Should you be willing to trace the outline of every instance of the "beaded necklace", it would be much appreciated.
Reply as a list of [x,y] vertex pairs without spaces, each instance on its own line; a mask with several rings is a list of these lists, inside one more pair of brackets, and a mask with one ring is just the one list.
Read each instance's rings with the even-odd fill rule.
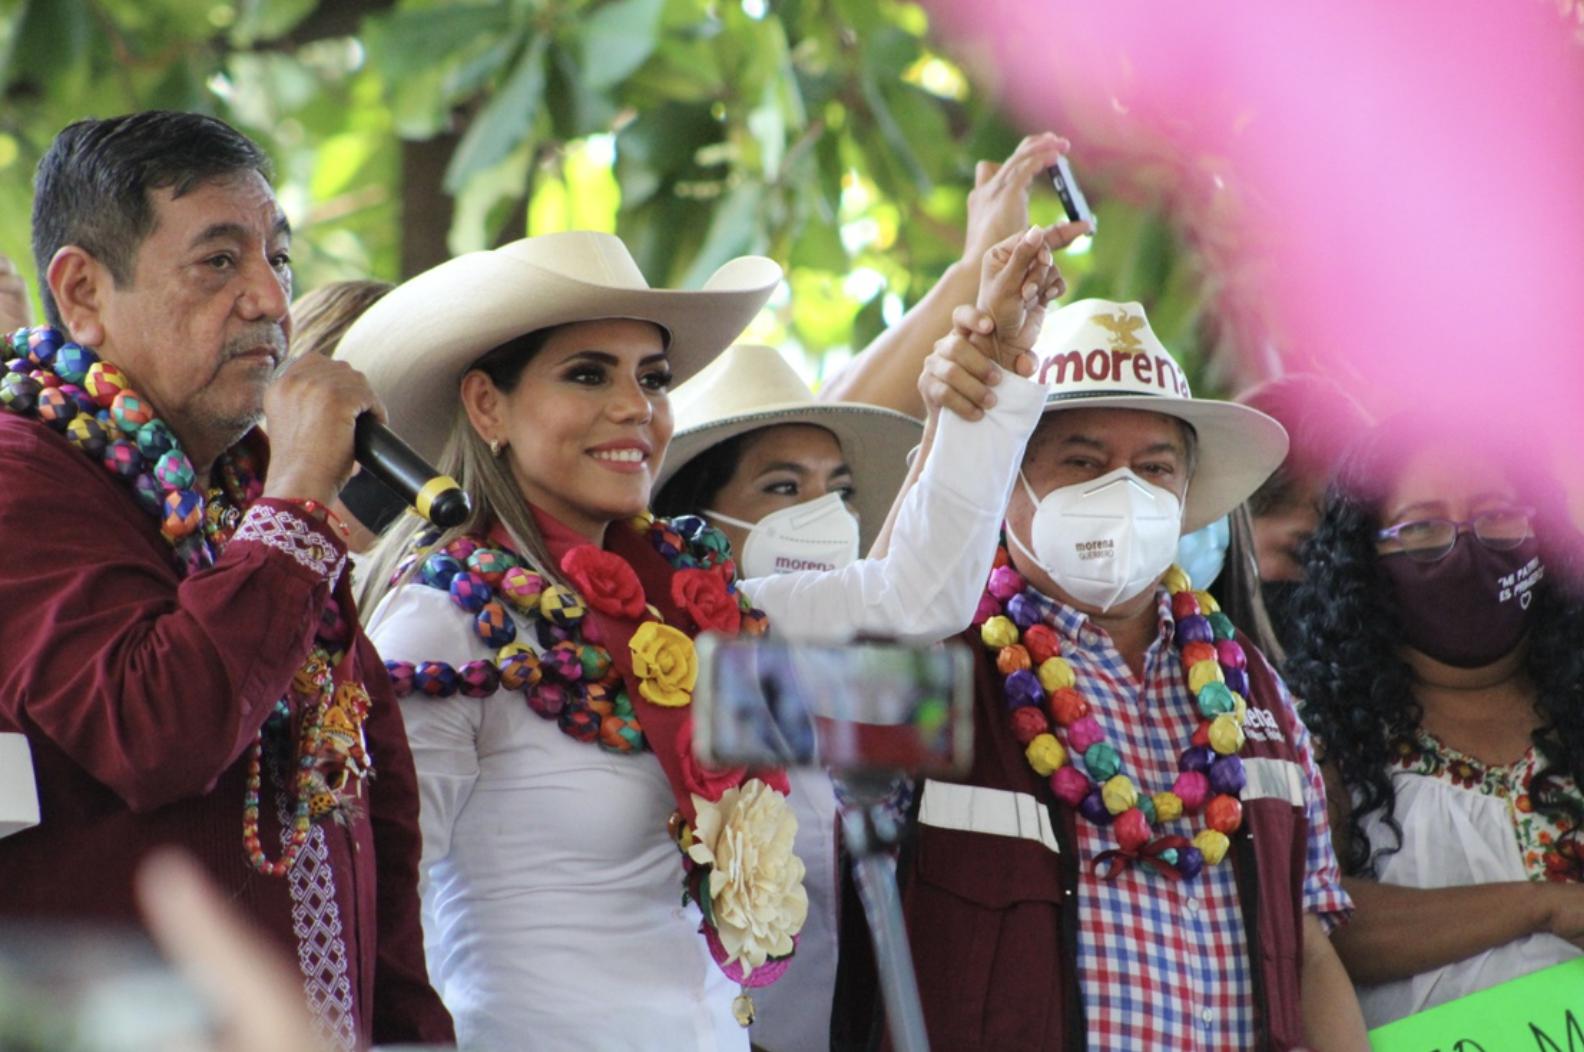
[[[1194,591],[1186,574],[1174,565],[1165,576],[1175,628],[1173,641],[1200,714],[1199,725],[1179,759],[1179,773],[1170,789],[1145,795],[1124,771],[1122,761],[1075,684],[1074,668],[1061,656],[1058,634],[1042,620],[1040,597],[1011,565],[1004,546],[999,551],[976,617],[982,641],[991,651],[1001,677],[1012,730],[1034,772],[1049,781],[1053,793],[1092,824],[1111,827],[1117,847],[1094,858],[1093,869],[1111,879],[1134,863],[1144,862],[1171,879],[1193,879],[1205,864],[1220,864],[1242,822],[1241,794],[1247,779],[1241,758],[1248,688],[1245,653],[1235,639],[1235,629],[1209,592]],[[1202,813],[1205,826],[1193,836],[1157,835],[1157,826]]]
[[[483,642],[496,649],[496,658],[470,661],[458,667],[442,661],[385,662],[397,697],[489,697],[502,688],[522,692],[531,710],[576,740],[628,755],[653,748],[634,710],[623,676],[602,643],[587,637],[589,609],[627,620],[643,620],[630,645],[643,699],[668,709],[689,706],[696,667],[690,636],[665,623],[661,611],[648,602],[634,569],[621,556],[586,543],[566,551],[559,568],[576,587],[549,583],[496,537],[464,536],[435,551],[433,533],[396,569],[392,584],[415,572],[417,584],[446,592]],[[687,716],[677,748],[696,814],[690,822],[679,808],[668,821],[668,834],[683,855],[683,900],[698,903],[706,945],[723,973],[743,988],[732,1009],[740,1025],[750,1025],[754,1010],[748,989],[768,985],[783,975],[793,953],[797,925],[789,932],[764,872],[786,874],[792,866],[761,863],[781,855],[794,864],[799,887],[803,866],[791,854],[791,835],[779,836],[766,816],[785,809],[786,779],[770,772],[706,769],[691,756],[691,715]],[[623,525],[640,533],[672,567],[671,597],[698,630],[760,636],[769,622],[739,588],[727,538],[696,515],[663,520],[646,513]],[[730,830],[734,813],[759,815],[760,825]],[[738,892],[722,905],[725,885],[753,884],[749,902]],[[520,638],[514,613],[526,619],[538,650]],[[779,949],[763,953],[773,928],[784,937]],[[718,868],[716,851],[731,851],[731,868]],[[758,954],[743,951],[749,941],[758,942]]]
[[[156,519],[181,578],[213,565],[239,526],[244,509],[261,495],[263,486],[254,456],[240,444],[225,453],[214,466],[221,484],[197,490],[196,471],[172,430],[134,390],[120,369],[48,326],[16,330],[3,345],[8,353],[0,379],[0,408],[45,423],[127,486],[143,510]],[[313,821],[332,816],[349,818],[371,768],[362,734],[370,703],[367,691],[351,677],[349,645],[355,634],[331,598],[313,648],[294,678],[288,695],[298,697],[304,716],[293,750],[291,732],[293,706],[282,697],[255,738],[248,757],[243,806],[243,846],[250,865],[263,874],[280,877],[289,872],[306,843]],[[259,835],[259,805],[266,748],[280,769],[295,768],[292,828],[280,859],[268,860]]]
[[[447,593],[454,606],[471,619],[475,635],[497,651],[494,659],[471,660],[458,667],[439,660],[385,662],[396,697],[489,697],[501,689],[521,692],[531,710],[574,739],[618,753],[644,752],[648,743],[621,676],[605,647],[584,637],[584,621],[590,605],[576,589],[548,582],[508,547],[481,536],[460,536],[438,551],[431,548],[438,535],[430,534],[393,574],[392,583],[406,576],[417,561],[417,583]],[[646,514],[632,523],[676,571],[723,571],[723,589],[737,613],[725,622],[700,626],[762,636],[769,622],[736,586],[726,537],[694,515],[667,521]],[[526,619],[538,649],[521,639],[511,611]],[[660,621],[659,611],[646,603],[639,610]]]

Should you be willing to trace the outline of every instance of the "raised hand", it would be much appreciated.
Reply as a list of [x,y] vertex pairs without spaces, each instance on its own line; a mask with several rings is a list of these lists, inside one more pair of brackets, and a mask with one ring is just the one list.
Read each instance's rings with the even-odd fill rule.
[[[991,248],[984,256],[977,307],[992,319],[991,345],[1000,364],[1005,367],[1017,367],[1021,358],[1029,355],[1042,326],[1046,306],[1067,289],[1047,242],[1047,231],[1034,227],[1019,236],[1009,237]],[[1032,373],[1032,360],[1030,356],[1026,373]]]
[[[993,341],[994,324],[989,315],[974,307],[964,305],[954,309],[952,332],[937,341],[920,374],[919,390],[932,419],[943,407],[968,420],[978,420],[997,400],[992,388],[1002,379],[1003,367],[998,363]],[[1024,355],[1010,366],[1023,375],[1032,375],[1033,356]]]

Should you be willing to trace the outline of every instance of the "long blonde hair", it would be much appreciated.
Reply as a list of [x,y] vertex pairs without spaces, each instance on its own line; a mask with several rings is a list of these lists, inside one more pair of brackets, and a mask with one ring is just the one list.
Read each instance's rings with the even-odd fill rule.
[[[546,542],[510,468],[508,454],[496,455],[474,428],[458,395],[454,403],[451,430],[436,468],[457,480],[471,501],[471,513],[461,525],[445,530],[431,547],[440,548],[465,535],[485,533],[497,522],[505,529],[523,563],[552,582],[566,583],[550,555]],[[367,618],[386,595],[410,581],[421,567],[421,558],[397,576],[402,560],[417,547],[418,537],[432,527],[414,512],[403,515],[382,534],[360,575],[355,594],[359,609]],[[516,386],[524,368],[555,330],[551,327],[519,337],[483,355],[467,372],[481,371],[502,391],[509,394]]]

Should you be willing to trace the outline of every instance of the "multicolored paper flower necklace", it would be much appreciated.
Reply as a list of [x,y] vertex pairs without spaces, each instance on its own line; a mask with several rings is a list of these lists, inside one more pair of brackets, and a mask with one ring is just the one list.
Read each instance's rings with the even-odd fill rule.
[[[605,647],[584,638],[583,623],[589,606],[613,616],[661,621],[659,611],[646,603],[634,570],[620,557],[590,546],[575,547],[562,560],[562,570],[577,588],[547,582],[542,575],[526,567],[514,552],[478,535],[457,538],[438,551],[429,550],[434,535],[398,567],[393,581],[405,577],[419,558],[416,580],[424,586],[447,592],[453,604],[471,619],[476,636],[497,651],[494,660],[474,660],[457,667],[443,661],[385,662],[396,696],[489,697],[502,688],[522,692],[530,709],[574,739],[620,753],[642,752],[648,745],[621,676]],[[699,630],[762,635],[769,622],[736,587],[727,539],[695,516],[668,522],[647,516],[633,523],[676,571],[672,579],[673,599],[691,614]],[[512,611],[526,619],[537,647],[521,640]]]
[[[1053,793],[1094,825],[1111,826],[1117,849],[1102,852],[1092,864],[1109,879],[1134,863],[1144,862],[1172,879],[1193,879],[1205,865],[1222,862],[1242,821],[1241,795],[1247,776],[1239,754],[1246,742],[1243,727],[1248,689],[1246,658],[1231,623],[1208,592],[1192,590],[1187,574],[1174,565],[1164,578],[1175,623],[1174,642],[1201,720],[1179,761],[1179,773],[1170,789],[1145,795],[1124,771],[1120,756],[1077,689],[1073,667],[1061,656],[1058,634],[1042,621],[1039,597],[1010,564],[1004,547],[999,551],[975,620],[1001,674],[1011,727],[1035,773],[1049,779]],[[1155,834],[1158,826],[1203,812],[1204,827],[1192,837]]]
[[[661,612],[649,603],[634,568],[618,554],[583,544],[566,551],[559,567],[572,586],[554,584],[527,567],[515,552],[482,536],[455,539],[438,551],[423,545],[396,570],[395,581],[414,572],[421,585],[446,591],[485,644],[497,648],[495,659],[470,661],[458,668],[441,661],[385,663],[398,697],[488,697],[502,688],[522,691],[531,710],[574,739],[625,754],[651,747],[610,652],[584,635],[589,609],[629,621],[642,619],[628,646],[642,698],[666,709],[689,706],[697,675],[697,659],[691,636],[664,622]],[[693,757],[691,717],[674,744],[696,816],[690,823],[678,809],[667,828],[683,856],[684,900],[699,903],[707,947],[725,974],[744,988],[733,1007],[738,1022],[747,1027],[754,1016],[748,988],[770,985],[785,972],[806,913],[802,863],[791,850],[795,822],[784,800],[790,788],[780,772],[707,769]],[[738,587],[727,538],[696,515],[661,521],[646,513],[630,522],[672,566],[671,599],[692,620],[694,630],[762,636],[769,622]],[[513,612],[526,619],[538,649],[520,638]],[[734,860],[730,868],[717,864],[723,850]]]
[[[0,377],[0,408],[46,424],[128,486],[140,506],[158,521],[181,578],[213,565],[240,523],[244,509],[263,492],[254,456],[241,445],[229,450],[215,466],[222,485],[198,491],[196,472],[174,433],[115,366],[49,327],[16,330],[3,345],[9,354]],[[291,741],[292,706],[286,697],[279,700],[257,736],[248,757],[243,810],[243,847],[250,864],[264,875],[285,876],[306,844],[313,822],[330,816],[349,817],[371,768],[362,733],[370,702],[364,686],[352,679],[346,649],[354,634],[332,597],[324,613],[314,647],[294,678],[289,695],[297,697],[305,715],[296,742]],[[289,838],[280,858],[271,862],[265,854],[258,830],[263,758],[268,748],[279,770],[296,769]]]

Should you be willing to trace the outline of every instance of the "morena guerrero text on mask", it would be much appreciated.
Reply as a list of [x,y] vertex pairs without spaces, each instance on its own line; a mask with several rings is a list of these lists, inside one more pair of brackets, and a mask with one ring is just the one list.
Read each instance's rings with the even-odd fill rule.
[[1055,370],[1054,384],[1059,385],[1067,382],[1070,369],[1072,381],[1125,382],[1124,369],[1131,369],[1133,383],[1150,384],[1182,397],[1192,397],[1189,385],[1177,364],[1165,356],[1151,356],[1141,351],[1097,348],[1086,353],[1076,350],[1048,356],[1042,362],[1036,378],[1041,385],[1049,385],[1051,370]]
[[1110,539],[1078,542],[1075,547],[1078,557],[1083,560],[1104,559],[1113,557],[1115,553],[1115,542]]

